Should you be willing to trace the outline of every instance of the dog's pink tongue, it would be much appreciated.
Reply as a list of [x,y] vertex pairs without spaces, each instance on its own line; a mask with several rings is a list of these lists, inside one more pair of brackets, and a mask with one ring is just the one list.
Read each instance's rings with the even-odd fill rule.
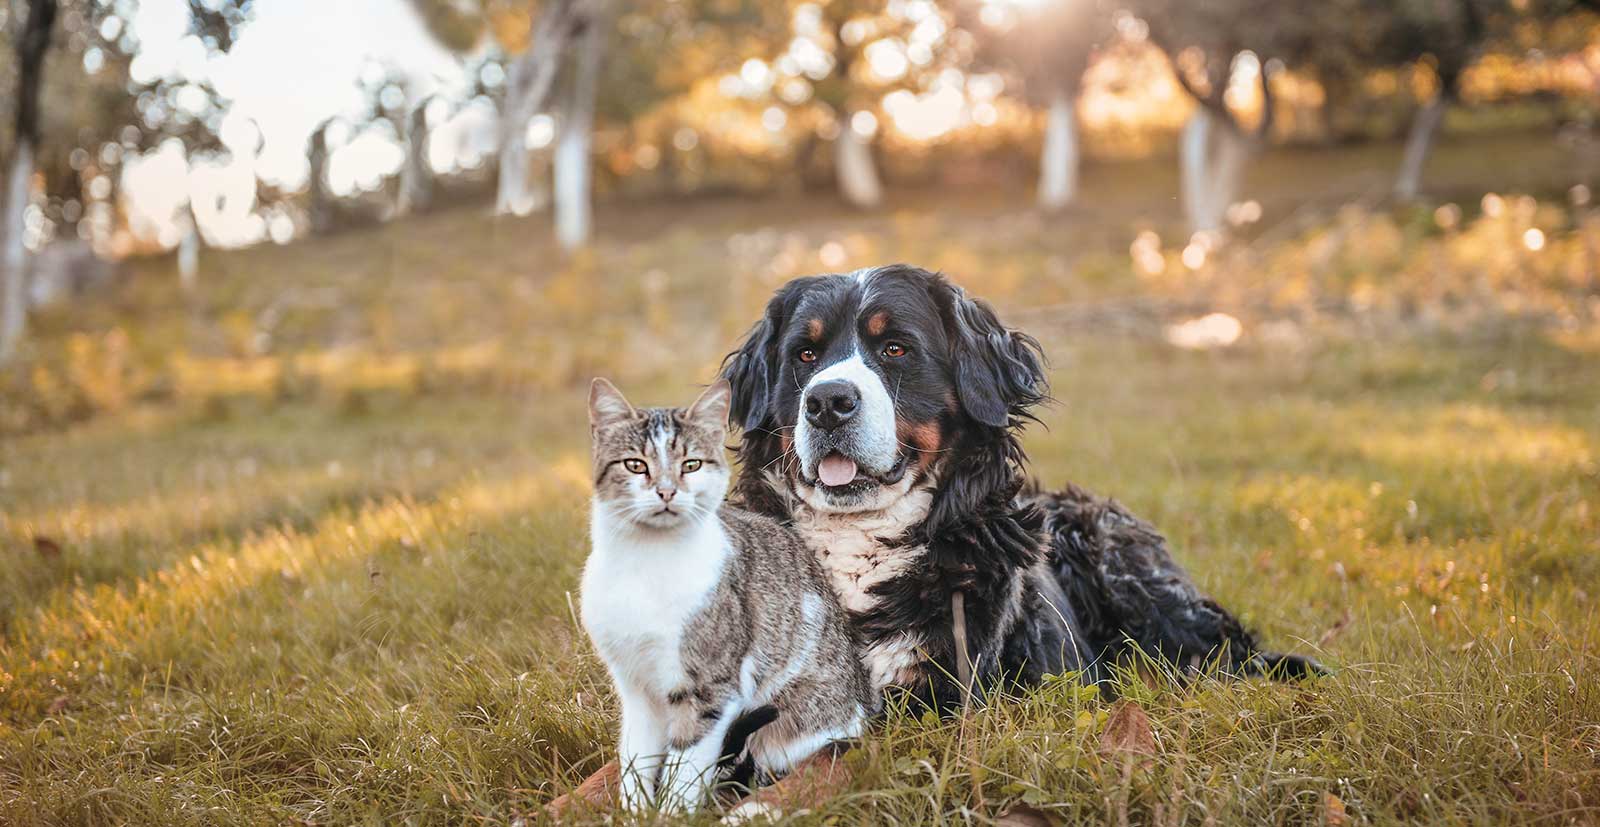
[[819,462],[818,471],[819,480],[825,485],[832,487],[844,485],[850,483],[856,476],[857,467],[855,462],[839,454],[830,454]]

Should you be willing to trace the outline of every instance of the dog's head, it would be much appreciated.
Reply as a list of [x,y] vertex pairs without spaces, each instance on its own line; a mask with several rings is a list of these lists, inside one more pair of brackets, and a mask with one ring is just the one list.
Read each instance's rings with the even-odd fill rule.
[[733,387],[732,420],[745,429],[744,471],[778,472],[798,496],[814,509],[833,512],[866,512],[886,509],[930,478],[963,446],[1005,444],[996,473],[1002,473],[1016,452],[1009,433],[1045,395],[1040,349],[1034,339],[1003,327],[987,304],[972,299],[942,276],[915,267],[896,265],[843,274],[796,279],[778,291],[740,349],[727,358],[723,371]]

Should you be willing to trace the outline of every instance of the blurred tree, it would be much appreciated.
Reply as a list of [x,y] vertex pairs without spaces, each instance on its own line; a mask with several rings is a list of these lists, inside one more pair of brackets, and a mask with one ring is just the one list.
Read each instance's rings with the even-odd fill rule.
[[308,218],[311,232],[316,235],[322,235],[331,231],[335,224],[335,209],[332,196],[327,185],[327,168],[329,157],[327,133],[336,119],[328,118],[319,123],[309,136],[307,155],[309,169],[307,182]]
[[0,363],[9,360],[22,336],[26,320],[24,220],[31,196],[35,154],[40,142],[40,97],[45,59],[58,11],[56,0],[29,0],[26,18],[15,25],[16,87],[11,156],[5,168],[4,190],[0,192],[0,278],[3,282],[0,310]]
[[997,69],[1006,75],[1009,86],[1020,89],[1023,98],[1034,106],[1046,108],[1046,126],[1041,155],[1037,197],[1040,208],[1054,212],[1069,206],[1076,194],[1081,142],[1078,135],[1077,100],[1083,79],[1099,42],[1109,31],[1109,17],[1099,0],[1047,0],[1041,3],[1004,6],[981,0],[964,0],[955,7],[961,27],[975,36],[975,67]]
[[356,133],[373,130],[401,147],[402,157],[390,216],[426,212],[431,203],[433,176],[426,156],[429,124],[428,106],[435,96],[420,96],[412,88],[413,80],[400,67],[373,63],[361,79],[365,110],[356,116]]
[[557,240],[565,249],[575,249],[587,243],[590,237],[592,220],[592,150],[596,104],[607,43],[611,28],[610,3],[599,0],[591,0],[590,7],[582,22],[575,41],[573,77],[562,100],[560,112],[560,130],[554,157],[554,182]]
[[[1147,25],[1149,40],[1167,54],[1178,82],[1197,105],[1180,138],[1181,189],[1185,213],[1193,232],[1215,234],[1224,230],[1227,210],[1238,198],[1246,163],[1267,141],[1274,123],[1275,107],[1271,76],[1283,66],[1282,56],[1293,53],[1313,32],[1318,17],[1303,15],[1301,6],[1269,0],[1210,0],[1200,4],[1187,0],[1131,0],[1130,4]],[[1238,111],[1252,84],[1259,90],[1259,114],[1251,127]]]
[[771,20],[761,7],[772,5],[761,0],[637,0],[624,4],[611,0],[589,0],[559,73],[557,113],[558,128],[553,163],[557,239],[569,250],[586,244],[591,234],[592,198],[596,134],[601,128],[617,134],[667,102],[688,95],[696,84],[739,65],[753,52],[762,24]]
[[[130,216],[121,199],[121,180],[127,161],[174,140],[188,161],[225,155],[219,132],[228,105],[203,75],[186,74],[181,66],[159,76],[136,76],[133,65],[145,48],[129,25],[138,9],[133,0],[58,0],[59,32],[48,55],[41,96],[48,104],[38,117],[41,136],[34,155],[35,180],[42,183],[30,225],[30,248],[39,249],[50,243],[92,243],[102,254],[126,227]],[[184,8],[188,15],[189,38],[183,45],[209,60],[234,43],[239,28],[247,24],[253,6],[250,0],[190,0]],[[172,219],[183,235],[158,239],[160,245],[184,244],[180,273],[191,283],[200,241],[192,203]],[[13,50],[0,43],[0,81],[12,85]],[[180,63],[168,55],[150,55],[155,63]],[[10,97],[0,98],[0,108],[11,106]]]
[[521,0],[410,0],[426,27],[438,42],[461,57],[487,49],[510,56],[503,61],[506,78],[500,105],[498,130],[496,214],[528,215],[539,201],[533,191],[529,175],[526,133],[530,120],[546,107],[563,58],[581,23],[585,0]]
[[833,167],[839,194],[855,208],[874,209],[882,203],[882,185],[873,151],[874,140],[881,134],[878,104],[890,89],[915,87],[917,62],[890,57],[881,64],[899,70],[882,74],[879,64],[872,60],[871,50],[878,49],[891,54],[906,50],[906,36],[915,24],[904,8],[908,4],[871,0],[833,0],[819,4],[803,2],[794,5],[795,34],[820,52],[826,67],[813,81],[815,102],[829,112],[825,136],[832,136],[834,151]]
[[1436,79],[1434,94],[1416,113],[1409,131],[1402,160],[1393,188],[1394,197],[1402,201],[1414,200],[1419,192],[1423,170],[1446,111],[1459,98],[1461,79],[1465,71],[1479,56],[1489,36],[1489,16],[1497,11],[1493,6],[1504,5],[1497,0],[1368,0],[1368,13],[1381,16],[1387,22],[1374,45],[1376,62],[1382,65],[1398,65],[1415,62],[1427,65]]
[[[495,47],[511,53],[499,115],[497,214],[528,214],[539,201],[529,181],[527,136],[530,120],[553,106],[559,126],[553,168],[558,239],[569,248],[584,243],[590,234],[595,123],[626,124],[756,51],[752,34],[770,16],[762,10],[773,5],[755,0],[640,0],[624,4],[601,0],[547,0],[536,7],[483,0],[476,5],[435,0],[412,0],[440,42],[458,51],[479,48],[485,35],[494,31]],[[510,36],[518,24],[524,27],[520,38]]]
[[[1470,67],[1492,49],[1502,47],[1514,53],[1530,50],[1582,51],[1590,46],[1589,30],[1579,26],[1579,43],[1564,43],[1556,32],[1562,19],[1576,12],[1595,12],[1600,5],[1592,0],[1367,0],[1367,14],[1386,23],[1373,43],[1374,63],[1391,66],[1416,65],[1428,69],[1434,80],[1432,94],[1415,113],[1406,141],[1404,155],[1393,186],[1395,199],[1408,202],[1418,197],[1427,160],[1447,110],[1461,101],[1462,79]],[[1531,43],[1519,44],[1519,39],[1532,39]]]
[[427,158],[429,131],[428,109],[434,97],[428,96],[414,104],[404,120],[402,135],[404,150],[404,161],[401,169],[399,191],[396,212],[401,215],[425,212],[431,207],[433,191],[432,172]]
[[529,121],[546,107],[558,73],[569,49],[589,20],[598,0],[547,0],[532,27],[526,48],[510,61],[499,126],[498,157],[498,186],[495,211],[500,214],[527,215],[535,200],[530,190],[526,137]]

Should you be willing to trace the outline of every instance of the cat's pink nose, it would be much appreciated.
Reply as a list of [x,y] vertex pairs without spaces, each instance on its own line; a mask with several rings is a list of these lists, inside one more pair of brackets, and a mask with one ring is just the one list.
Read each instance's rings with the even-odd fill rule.
[[658,494],[663,502],[664,503],[670,503],[673,499],[676,493],[676,489],[658,489]]

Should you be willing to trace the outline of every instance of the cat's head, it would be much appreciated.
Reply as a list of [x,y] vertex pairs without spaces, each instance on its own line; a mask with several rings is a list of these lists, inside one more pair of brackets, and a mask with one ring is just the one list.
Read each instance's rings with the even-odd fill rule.
[[669,530],[713,519],[727,492],[730,474],[724,451],[731,393],[726,379],[715,382],[688,408],[635,409],[615,386],[601,377],[592,382],[589,400],[596,506],[626,527],[657,531]]

